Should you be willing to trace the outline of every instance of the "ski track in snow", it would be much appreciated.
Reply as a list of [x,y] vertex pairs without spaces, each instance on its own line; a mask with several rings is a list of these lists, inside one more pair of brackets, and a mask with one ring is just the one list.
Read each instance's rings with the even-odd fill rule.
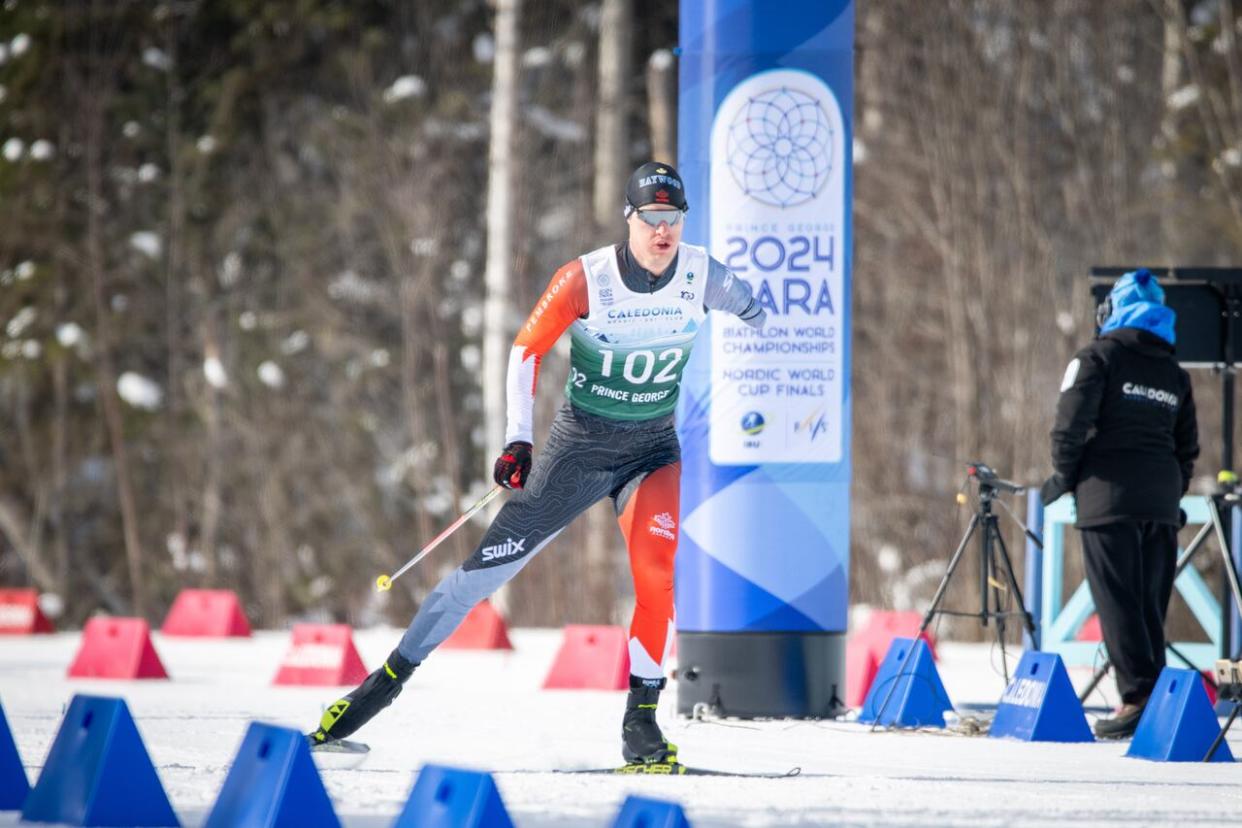
[[[559,643],[558,630],[515,630],[513,653],[441,651],[418,669],[400,699],[356,736],[372,745],[370,757],[358,769],[323,768],[320,772],[340,818],[350,828],[389,826],[405,803],[418,768],[427,762],[493,770],[506,806],[519,828],[610,826],[624,797],[631,793],[681,802],[694,826],[929,825],[982,826],[1221,824],[1242,811],[1242,765],[1154,763],[1124,758],[1126,743],[1038,744],[927,732],[876,732],[849,722],[795,720],[696,722],[673,716],[674,682],[660,708],[661,725],[687,763],[709,768],[771,772],[800,766],[804,775],[789,779],[619,777],[553,774],[554,769],[618,765],[623,692],[543,691],[539,687]],[[333,688],[274,688],[270,683],[288,643],[288,633],[264,631],[250,639],[210,640],[152,637],[172,681],[124,682],[65,678],[80,635],[0,638],[0,698],[33,785],[70,699],[77,692],[125,697],[171,801],[186,827],[201,825],[215,800],[247,725],[254,719],[309,730],[325,706],[342,692]],[[1003,690],[997,654],[990,645],[941,643],[939,668],[955,703],[995,703]],[[368,668],[378,666],[399,638],[399,629],[379,628],[355,632],[355,640]],[[1242,755],[1242,724],[1229,734],[1234,755]],[[1074,684],[1082,687],[1090,671],[1071,669]],[[18,813],[2,813],[0,826],[17,825]]]

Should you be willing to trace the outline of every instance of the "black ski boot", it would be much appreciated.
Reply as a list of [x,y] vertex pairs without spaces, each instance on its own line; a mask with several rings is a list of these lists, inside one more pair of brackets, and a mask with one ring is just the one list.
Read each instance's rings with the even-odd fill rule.
[[394,700],[401,692],[417,664],[407,660],[395,649],[381,667],[369,675],[360,686],[342,698],[332,703],[323,714],[319,727],[307,736],[312,746],[324,744],[344,739],[354,733]]
[[665,679],[644,679],[631,675],[630,687],[622,729],[623,745],[621,750],[626,763],[643,765],[673,763],[677,762],[677,747],[665,739],[656,721],[656,712],[659,696],[666,683]]

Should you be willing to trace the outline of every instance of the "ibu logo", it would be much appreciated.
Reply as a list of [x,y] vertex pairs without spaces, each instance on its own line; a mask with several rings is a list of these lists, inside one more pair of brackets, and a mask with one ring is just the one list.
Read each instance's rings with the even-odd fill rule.
[[764,430],[766,423],[765,419],[761,413],[756,411],[751,411],[744,415],[741,420],[741,428],[744,433],[750,436],[755,436],[759,434]]

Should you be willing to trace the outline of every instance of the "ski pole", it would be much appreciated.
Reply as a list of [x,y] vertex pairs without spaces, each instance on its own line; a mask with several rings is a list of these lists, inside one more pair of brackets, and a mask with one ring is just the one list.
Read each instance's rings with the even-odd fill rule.
[[393,581],[409,570],[475,514],[493,500],[503,489],[501,485],[496,485],[478,501],[424,547],[413,557],[391,576],[383,574],[376,579],[376,587],[378,591],[387,591],[391,589]]

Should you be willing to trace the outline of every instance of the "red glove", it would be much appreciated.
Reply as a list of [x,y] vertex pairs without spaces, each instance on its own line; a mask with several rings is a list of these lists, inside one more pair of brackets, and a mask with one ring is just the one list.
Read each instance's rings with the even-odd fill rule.
[[517,441],[508,444],[495,462],[493,472],[493,477],[496,483],[508,489],[518,489],[523,488],[532,465],[532,444],[521,441]]

